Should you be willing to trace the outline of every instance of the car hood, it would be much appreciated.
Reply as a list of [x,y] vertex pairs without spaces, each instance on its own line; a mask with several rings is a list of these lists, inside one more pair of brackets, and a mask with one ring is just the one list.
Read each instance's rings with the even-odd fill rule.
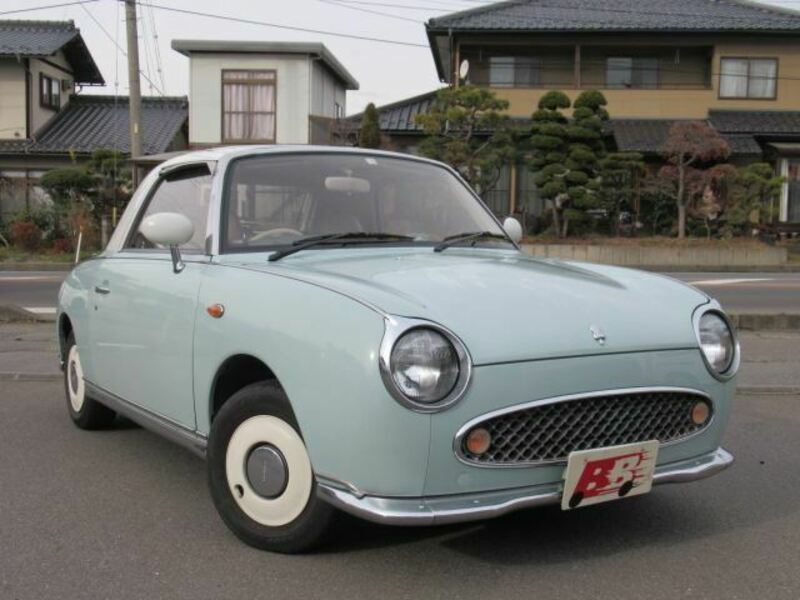
[[[449,328],[465,342],[476,365],[569,356],[697,347],[691,319],[694,308],[709,301],[705,295],[690,286],[662,276],[625,268],[533,258],[515,251],[453,248],[437,254],[430,249],[379,249],[323,250],[295,255],[274,263],[248,261],[247,268],[295,278],[338,291],[392,315],[429,319]],[[605,344],[595,339],[595,333],[605,334]]]

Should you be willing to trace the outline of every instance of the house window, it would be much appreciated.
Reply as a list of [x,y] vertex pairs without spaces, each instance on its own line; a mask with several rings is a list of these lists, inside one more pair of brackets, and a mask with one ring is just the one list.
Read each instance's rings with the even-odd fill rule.
[[60,109],[60,80],[48,76],[40,73],[40,105],[45,108],[56,110]]
[[344,114],[343,108],[342,105],[335,101],[334,106],[334,118],[338,120],[339,119],[343,118]]
[[539,84],[540,76],[540,61],[537,57],[523,56],[490,56],[489,61],[489,85],[493,87],[532,87]]
[[654,89],[658,87],[659,67],[659,60],[654,57],[606,57],[606,88],[621,88]]
[[274,143],[276,134],[276,72],[271,70],[222,70],[223,99],[222,114],[222,142],[263,142]]
[[722,58],[721,61],[719,94],[721,98],[743,98],[772,99],[776,98],[777,59],[769,58]]

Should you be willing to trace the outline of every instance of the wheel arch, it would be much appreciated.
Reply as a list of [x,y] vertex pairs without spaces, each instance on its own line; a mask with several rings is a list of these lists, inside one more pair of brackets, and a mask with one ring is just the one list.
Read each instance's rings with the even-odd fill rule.
[[[225,403],[238,391],[251,384],[264,381],[271,381],[276,383],[285,393],[285,389],[271,368],[264,361],[251,354],[239,353],[227,357],[218,367],[213,378],[209,397],[208,408],[209,423],[212,423],[216,415]],[[294,413],[287,395],[287,408]]]
[[74,332],[74,328],[70,318],[66,313],[62,313],[59,315],[57,328],[58,332],[59,354],[62,366],[66,360],[65,352],[66,350],[66,343],[70,334]]

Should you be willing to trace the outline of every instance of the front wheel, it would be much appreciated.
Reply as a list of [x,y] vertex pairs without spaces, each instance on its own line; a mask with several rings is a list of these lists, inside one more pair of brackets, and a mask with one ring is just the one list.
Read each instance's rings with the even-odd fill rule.
[[65,353],[66,357],[64,372],[64,381],[68,412],[72,420],[79,428],[87,430],[103,429],[109,427],[115,419],[115,412],[96,401],[86,396],[86,390],[81,359],[74,336],[71,332],[66,341]]
[[333,509],[317,497],[315,480],[308,454],[285,395],[279,386],[272,382],[260,382],[245,387],[227,401],[214,419],[208,446],[208,470],[210,491],[216,507],[226,525],[244,542],[260,549],[286,553],[302,552],[319,543],[330,525]]

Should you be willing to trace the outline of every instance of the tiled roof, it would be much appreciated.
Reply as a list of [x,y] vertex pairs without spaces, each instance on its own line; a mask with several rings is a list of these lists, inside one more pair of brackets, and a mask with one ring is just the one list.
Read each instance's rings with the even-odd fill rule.
[[74,26],[73,21],[6,20],[0,20],[0,56],[47,57],[62,49],[73,70],[76,82],[86,84],[105,84],[102,76],[80,34],[80,30]]
[[[14,154],[21,153],[38,154],[89,153],[99,149],[115,149],[125,153],[130,152],[128,97],[89,95],[78,95],[71,98],[68,104],[38,135],[35,140],[24,142],[14,140],[0,141],[0,154]],[[154,154],[168,150],[173,140],[188,119],[188,100],[184,97],[143,97],[142,102],[142,117],[143,153]]]
[[[609,123],[619,151],[640,152],[646,154],[656,154],[660,153],[667,139],[670,128],[679,120],[659,119],[614,119]],[[760,146],[753,136],[746,133],[721,133],[728,143],[733,154],[740,155],[761,155],[762,151]]]
[[788,134],[800,135],[800,111],[781,111],[777,110],[757,111],[712,110],[709,113],[709,121],[718,131],[735,133],[742,132],[761,134]]
[[[436,97],[437,89],[423,94],[378,107],[380,130],[389,133],[422,133],[422,127],[415,122],[416,115],[427,113]],[[364,113],[359,113],[347,117],[353,124],[360,124]]]
[[511,0],[437,17],[427,23],[428,30],[481,31],[646,31],[718,31],[781,32],[800,31],[800,13],[790,10],[742,0],[619,0]]

